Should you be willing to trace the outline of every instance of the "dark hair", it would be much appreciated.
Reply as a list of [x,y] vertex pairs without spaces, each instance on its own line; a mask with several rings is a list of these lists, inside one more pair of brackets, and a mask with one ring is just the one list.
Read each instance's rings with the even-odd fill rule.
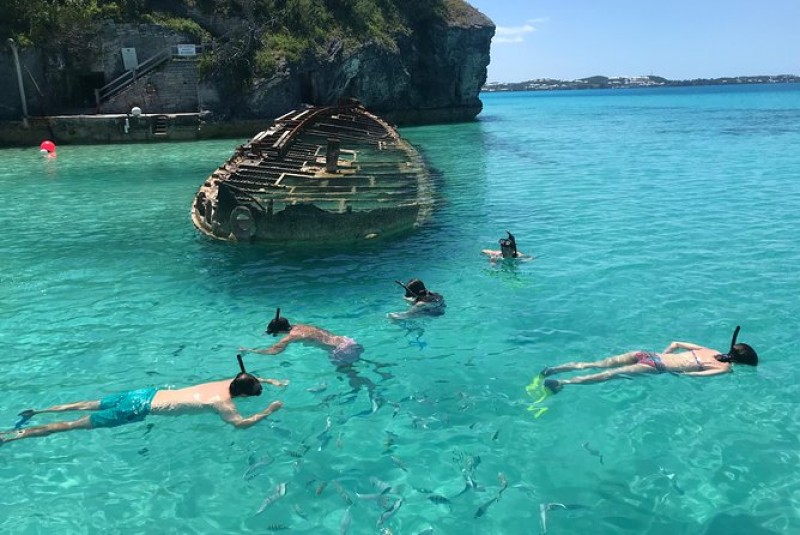
[[417,298],[426,295],[428,291],[422,281],[418,279],[412,279],[404,286],[406,290],[405,297],[410,298],[412,297]]
[[507,230],[508,238],[503,238],[498,241],[501,247],[501,252],[503,248],[504,249],[513,249],[512,259],[520,255],[518,255],[517,247],[515,237]]
[[728,354],[730,357],[730,362],[755,366],[758,364],[758,357],[756,352],[750,345],[743,343],[738,343],[732,347]]
[[280,332],[288,332],[291,330],[291,326],[288,320],[285,318],[280,317],[280,307],[276,311],[276,315],[274,319],[271,320],[267,327],[266,332],[267,334],[276,335]]
[[246,372],[241,354],[237,354],[238,363],[241,371],[231,382],[229,386],[229,390],[231,397],[246,396],[260,396],[262,390],[262,386],[259,380],[254,376]]

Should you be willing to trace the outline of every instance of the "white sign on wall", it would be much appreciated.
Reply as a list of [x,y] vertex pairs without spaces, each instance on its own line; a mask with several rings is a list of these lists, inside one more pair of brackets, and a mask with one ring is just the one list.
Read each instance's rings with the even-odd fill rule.
[[194,44],[176,44],[177,50],[177,56],[197,56],[196,45]]
[[123,62],[124,69],[128,71],[137,69],[139,65],[135,48],[122,48],[121,50]]

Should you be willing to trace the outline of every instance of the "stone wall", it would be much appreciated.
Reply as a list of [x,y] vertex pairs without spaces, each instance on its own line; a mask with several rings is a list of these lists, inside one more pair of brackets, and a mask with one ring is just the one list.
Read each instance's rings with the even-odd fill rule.
[[199,112],[197,60],[191,59],[180,59],[176,58],[142,77],[121,92],[102,104],[99,111],[103,113],[127,113],[135,106],[139,107],[146,114],[169,113],[184,113]]

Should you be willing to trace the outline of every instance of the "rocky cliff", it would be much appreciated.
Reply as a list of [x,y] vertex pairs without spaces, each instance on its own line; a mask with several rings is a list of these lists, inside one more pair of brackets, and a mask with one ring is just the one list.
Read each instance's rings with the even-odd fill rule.
[[[190,21],[212,38],[205,48],[211,53],[215,68],[202,72],[205,58],[195,62],[201,72],[177,81],[168,64],[143,78],[96,108],[94,90],[125,73],[121,50],[136,50],[140,64],[164,49],[183,43],[201,43],[196,35],[156,24],[99,22],[93,49],[97,51],[81,72],[67,71],[63,66],[76,63],[52,56],[54,52],[28,48],[20,51],[27,106],[31,117],[83,113],[126,113],[136,104],[149,113],[210,112],[204,115],[216,122],[271,119],[303,104],[329,105],[344,97],[355,97],[369,109],[400,125],[472,120],[483,108],[478,95],[486,79],[491,40],[496,27],[489,19],[462,0],[424,0],[422,7],[438,6],[435,16],[402,19],[402,31],[387,31],[377,37],[336,31],[312,42],[313,53],[283,56],[276,50],[274,68],[252,71],[244,83],[230,84],[235,68],[226,68],[228,53],[242,44],[242,37],[262,44],[270,33],[277,33],[274,22],[261,24],[261,35],[254,31],[254,16],[240,13],[201,13],[196,3],[173,0],[160,0],[163,6],[180,7],[182,19]],[[0,93],[0,120],[14,121],[23,117],[19,92],[15,88],[17,76],[9,48],[0,52],[0,87],[8,89]],[[234,60],[254,65],[257,51]],[[403,0],[406,15],[417,0]],[[69,50],[57,49],[56,54],[69,55]],[[158,99],[151,95],[156,88]]]
[[271,117],[278,115],[300,102],[316,104],[330,104],[342,97],[355,97],[368,108],[399,124],[415,124],[472,120],[481,112],[482,104],[478,95],[486,80],[491,41],[495,30],[494,24],[480,12],[468,6],[469,16],[418,29],[411,35],[399,41],[393,51],[375,43],[365,43],[350,51],[334,42],[323,60],[312,63],[290,64],[284,70],[269,78],[258,80],[249,93],[243,109],[227,108],[221,101],[205,103],[209,108],[235,115],[244,113],[250,116]]

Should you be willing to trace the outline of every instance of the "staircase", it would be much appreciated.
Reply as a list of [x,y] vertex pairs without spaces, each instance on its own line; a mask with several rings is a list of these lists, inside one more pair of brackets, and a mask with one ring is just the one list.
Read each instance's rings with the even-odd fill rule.
[[164,50],[140,64],[135,71],[128,71],[96,92],[96,112],[116,114],[121,113],[128,113],[133,106],[139,106],[145,114],[187,113],[196,112],[199,106],[198,91],[197,56],[191,57],[180,56],[175,53],[174,46]]
[[165,115],[157,115],[153,123],[153,134],[157,137],[163,137],[167,136],[168,128],[168,117]]

